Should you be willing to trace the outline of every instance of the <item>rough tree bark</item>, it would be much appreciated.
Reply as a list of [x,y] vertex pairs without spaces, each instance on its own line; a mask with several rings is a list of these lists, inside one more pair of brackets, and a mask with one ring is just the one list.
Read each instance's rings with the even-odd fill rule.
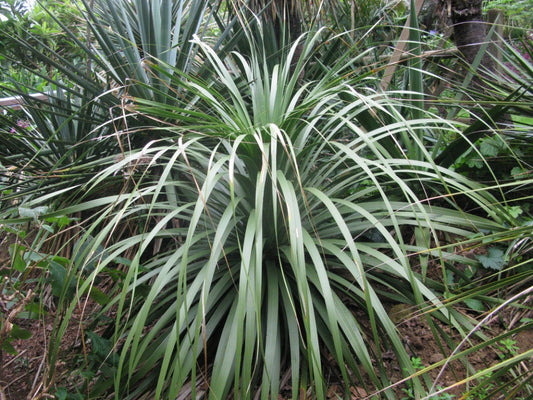
[[[440,0],[448,10],[453,24],[455,44],[462,54],[466,62],[472,66],[479,51],[487,39],[486,25],[483,19],[482,0]],[[494,132],[487,127],[494,125],[503,129],[512,124],[511,117],[506,113],[504,108],[498,106],[493,109],[491,117],[487,120],[484,116],[485,114],[482,108],[474,107],[471,111],[471,125],[464,133],[468,140],[461,138],[447,146],[447,151],[443,152],[435,159],[436,163],[445,167],[451,165],[456,159],[456,154],[461,154],[461,150],[469,147],[468,142],[472,143],[485,135],[490,135]],[[496,72],[496,64],[490,55],[488,45],[482,58],[478,76],[474,76],[471,86],[482,92],[487,90],[486,80],[490,78],[492,74]]]
[[[486,40],[486,27],[483,18],[482,0],[447,0],[446,5],[449,9],[454,31],[454,40],[458,49],[459,49],[468,63],[472,65],[479,51]],[[494,69],[494,63],[488,52],[484,52],[481,64],[485,71],[490,71]]]

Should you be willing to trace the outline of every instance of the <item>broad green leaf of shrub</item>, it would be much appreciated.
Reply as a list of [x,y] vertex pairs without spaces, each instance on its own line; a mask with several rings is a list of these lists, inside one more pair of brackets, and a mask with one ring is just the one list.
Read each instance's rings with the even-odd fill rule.
[[18,353],[16,349],[12,346],[10,342],[6,340],[7,341],[3,341],[1,345],[1,349],[5,351],[10,354],[15,355]]
[[83,398],[82,394],[76,393],[69,393],[66,388],[62,387],[58,388],[55,394],[55,398],[58,400],[82,400]]
[[30,338],[32,336],[32,332],[28,330],[21,328],[17,325],[13,323],[12,329],[10,333],[10,336],[14,339],[21,339],[25,340]]
[[476,311],[483,312],[485,309],[482,302],[479,300],[471,298],[467,298],[469,299],[465,299],[464,302],[469,308]]
[[26,249],[26,247],[17,243],[10,245],[9,250],[12,260],[12,268],[19,272],[24,272],[26,265],[26,261],[24,260],[24,256]]
[[505,264],[504,251],[497,247],[492,247],[488,249],[487,254],[478,255],[477,258],[480,261],[484,268],[491,269],[499,271],[503,268]]
[[522,208],[519,206],[510,206],[506,207],[506,209],[509,214],[510,215],[514,218],[518,218],[523,212]]
[[90,297],[98,303],[98,304],[103,305],[107,305],[111,301],[110,297],[105,294],[104,292],[99,289],[95,287],[92,287],[90,293]]
[[483,166],[483,162],[478,158],[470,158],[472,159],[468,159],[467,164],[469,168],[476,168],[481,169]]
[[498,155],[499,151],[502,146],[502,144],[498,137],[490,137],[481,141],[480,148],[481,153],[485,156],[489,157],[493,157]]
[[48,279],[50,284],[52,288],[52,292],[54,296],[60,297],[63,291],[64,286],[68,284],[68,289],[69,293],[73,293],[76,284],[72,276],[69,276],[67,269],[62,265],[54,261],[51,261],[50,266],[50,275]]
[[60,215],[62,216],[47,217],[45,220],[48,222],[57,224],[59,229],[61,229],[68,225],[71,221],[72,220],[68,217],[64,215]]
[[83,263],[83,272],[90,273],[95,269],[99,259],[108,257],[108,253],[104,250],[103,246],[98,246],[94,252],[90,246],[90,242],[88,242],[94,238],[90,235],[87,235],[88,240],[78,241],[75,247],[77,250],[74,255],[73,258],[74,263]]
[[37,316],[42,315],[46,315],[47,313],[43,308],[40,303],[34,302],[27,304],[24,309],[25,311],[20,312],[17,316],[19,318],[26,318],[28,319],[33,318],[37,318]]
[[516,180],[524,178],[528,173],[524,168],[520,167],[515,167],[511,169],[510,175]]
[[92,348],[92,353],[94,354],[102,360],[109,356],[112,349],[112,344],[110,340],[103,338],[97,334],[89,331],[87,334],[88,338],[91,340]]
[[18,210],[20,217],[27,218],[31,218],[35,220],[36,220],[40,217],[39,216],[47,212],[49,208],[45,206],[41,206],[33,208],[28,208],[20,206]]

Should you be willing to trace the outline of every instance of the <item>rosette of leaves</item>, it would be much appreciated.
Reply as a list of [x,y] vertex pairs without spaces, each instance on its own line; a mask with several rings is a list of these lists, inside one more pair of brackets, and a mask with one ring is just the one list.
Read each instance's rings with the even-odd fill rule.
[[[350,60],[343,60],[319,81],[301,85],[298,77],[319,34],[308,40],[302,56],[293,64],[296,43],[283,63],[269,68],[265,53],[254,51],[247,57],[235,52],[223,59],[201,40],[194,40],[214,73],[214,80],[205,82],[186,75],[169,73],[175,85],[186,89],[189,101],[181,105],[138,99],[133,108],[138,115],[153,121],[152,131],[164,130],[166,139],[155,140],[95,176],[83,188],[90,193],[117,174],[128,163],[143,160],[145,167],[131,177],[131,187],[119,196],[101,197],[98,216],[80,239],[96,266],[89,279],[80,281],[79,294],[91,288],[94,277],[118,260],[127,266],[121,293],[107,305],[117,318],[105,337],[113,341],[119,357],[113,374],[103,376],[92,386],[93,396],[112,391],[117,398],[176,398],[180,396],[212,398],[275,398],[287,386],[295,399],[301,389],[311,389],[318,398],[325,398],[329,375],[341,380],[345,386],[366,384],[369,391],[388,387],[391,382],[381,358],[384,351],[393,350],[406,377],[414,373],[410,358],[385,308],[386,301],[437,306],[439,316],[459,325],[469,320],[441,306],[437,293],[410,265],[421,252],[452,261],[459,256],[438,246],[441,235],[468,236],[479,230],[501,230],[498,207],[482,187],[453,172],[433,164],[418,136],[417,128],[454,129],[434,117],[406,122],[396,110],[397,103],[383,95],[376,95],[356,79],[339,79]],[[440,188],[442,197],[467,196],[494,218],[488,219],[464,213],[445,201],[435,204],[422,194],[427,187],[428,193]],[[397,134],[419,147],[425,159],[415,160],[392,156],[388,150]],[[134,222],[141,230],[127,238],[114,236],[118,226],[126,221]],[[153,62],[146,64],[160,74],[167,70],[168,66]],[[94,202],[78,204],[77,209],[96,207]],[[368,113],[373,114],[372,129],[366,129]],[[414,230],[420,239],[411,243],[407,238]],[[421,383],[415,376],[412,386],[421,392]],[[83,269],[83,257],[78,257],[75,268]],[[66,327],[73,304],[58,333]],[[395,398],[392,390],[384,391],[386,398]],[[401,154],[405,149],[397,147],[392,154]],[[365,323],[356,317],[365,314]]]

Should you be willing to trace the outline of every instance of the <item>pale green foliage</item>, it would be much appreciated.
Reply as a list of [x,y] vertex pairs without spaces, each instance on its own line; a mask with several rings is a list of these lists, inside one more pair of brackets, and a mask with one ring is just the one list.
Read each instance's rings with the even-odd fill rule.
[[533,28],[533,0],[484,0],[484,10],[487,11],[493,9],[501,10],[505,17],[506,21],[500,21],[500,23],[504,22],[509,25],[518,28],[529,29]]
[[[190,77],[173,74],[173,84],[193,96],[188,104],[177,107],[138,98],[134,114],[165,123],[159,127],[168,139],[151,142],[143,148],[129,152],[123,162],[108,167],[83,186],[88,193],[132,163],[149,160],[147,169],[136,177],[128,194],[110,198],[103,215],[87,230],[100,232],[84,239],[90,249],[109,242],[117,224],[133,217],[143,231],[110,245],[93,276],[130,249],[134,251],[121,294],[109,305],[118,308],[114,340],[122,342],[114,388],[117,398],[132,398],[151,387],[155,398],[174,398],[187,390],[202,391],[209,373],[208,398],[226,398],[233,390],[237,398],[253,398],[258,390],[262,398],[277,397],[283,377],[291,370],[292,397],[297,397],[300,386],[311,385],[317,398],[325,398],[326,387],[322,348],[332,355],[346,384],[359,379],[359,364],[378,388],[390,385],[387,377],[376,373],[372,360],[391,347],[408,376],[415,371],[382,301],[386,298],[441,307],[437,295],[411,270],[409,254],[428,251],[443,259],[454,258],[452,252],[434,251],[422,241],[410,246],[403,240],[405,229],[422,229],[436,242],[440,231],[466,237],[480,229],[501,230],[497,222],[426,203],[428,192],[453,193],[459,190],[497,218],[498,208],[489,207],[495,200],[467,179],[432,164],[424,148],[417,150],[429,161],[390,157],[402,153],[392,139],[398,133],[413,146],[421,146],[415,128],[421,124],[439,129],[450,128],[441,120],[429,118],[418,121],[404,121],[387,96],[377,96],[354,80],[339,80],[344,62],[321,80],[301,86],[297,79],[319,34],[304,45],[306,50],[291,74],[291,50],[285,62],[270,69],[260,51],[247,57],[235,52],[224,60],[198,38],[196,42],[214,73],[217,90]],[[152,256],[145,254],[156,241],[173,238],[175,244]],[[367,131],[365,127],[370,106],[378,118],[390,121]],[[345,303],[366,313],[371,326],[361,327]],[[453,314],[442,307],[437,313],[457,323]],[[155,75],[169,66],[152,64]],[[414,377],[412,386],[420,391],[421,383]],[[92,277],[79,288],[87,291]]]
[[[320,54],[323,30],[306,35],[272,61],[259,25],[252,36],[248,21],[231,22],[240,40],[232,52],[203,38],[211,10],[200,0],[165,2],[102,0],[84,15],[93,39],[90,46],[79,43],[93,64],[83,75],[65,59],[47,59],[70,83],[47,79],[67,91],[28,113],[30,129],[0,129],[7,146],[0,151],[0,161],[20,174],[7,177],[1,212],[7,223],[39,223],[65,217],[77,222],[75,233],[62,245],[73,253],[52,275],[59,310],[49,350],[50,375],[52,379],[62,339],[80,301],[89,295],[104,307],[99,316],[108,329],[88,334],[96,354],[85,366],[93,372],[83,390],[88,397],[125,399],[228,398],[276,398],[288,385],[292,399],[309,389],[319,399],[326,398],[330,365],[348,390],[352,383],[391,400],[397,398],[381,356],[392,349],[414,397],[444,394],[420,378],[427,370],[412,361],[386,309],[387,303],[405,304],[423,312],[438,341],[433,318],[441,319],[465,336],[482,333],[475,320],[453,308],[494,290],[531,279],[527,272],[499,280],[497,284],[453,295],[447,285],[427,279],[428,259],[443,267],[457,263],[480,266],[480,261],[461,255],[461,247],[496,242],[511,242],[512,251],[489,254],[489,265],[505,273],[504,261],[516,260],[516,268],[528,266],[517,254],[530,247],[531,225],[517,226],[508,204],[494,196],[495,191],[443,165],[450,165],[473,146],[484,120],[466,127],[441,119],[421,107],[422,71],[411,73],[411,92],[377,93],[370,73],[353,74],[361,55],[348,52],[321,64]],[[459,138],[456,145],[444,151],[443,164],[432,158],[433,144],[446,135]],[[113,292],[100,294],[94,284],[107,275],[116,279]],[[499,365],[504,372],[524,359],[529,353],[517,355]],[[462,357],[496,339],[466,350],[459,346],[449,359]],[[233,45],[238,42],[220,23],[221,36]],[[509,184],[513,188],[532,183],[524,179]],[[471,382],[485,375],[475,374]]]

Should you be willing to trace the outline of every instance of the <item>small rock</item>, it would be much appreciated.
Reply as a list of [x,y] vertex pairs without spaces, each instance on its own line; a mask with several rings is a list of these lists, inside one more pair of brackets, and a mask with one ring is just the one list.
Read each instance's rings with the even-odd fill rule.
[[429,361],[432,364],[442,361],[444,358],[444,356],[440,353],[435,353],[430,356]]

